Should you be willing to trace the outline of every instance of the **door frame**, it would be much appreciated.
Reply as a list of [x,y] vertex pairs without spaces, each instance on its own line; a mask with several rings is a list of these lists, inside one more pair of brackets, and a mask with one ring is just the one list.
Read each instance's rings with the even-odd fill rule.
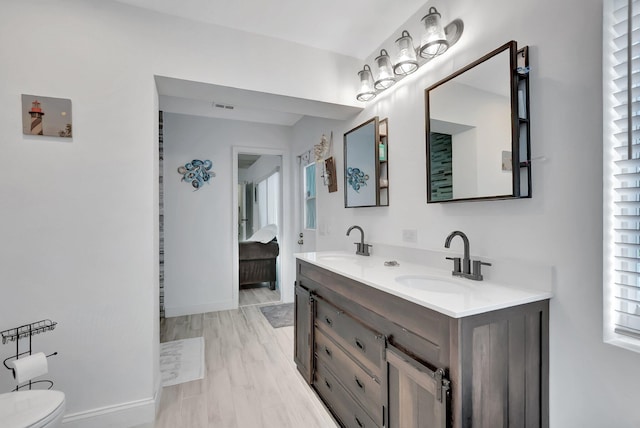
[[294,217],[295,223],[294,238],[291,243],[296,247],[296,252],[302,252],[306,251],[297,244],[299,233],[303,231],[305,239],[313,232],[313,247],[312,251],[316,251],[317,245],[317,240],[319,228],[318,211],[319,190],[321,186],[319,179],[320,176],[318,168],[318,164],[316,161],[316,229],[306,229],[305,224],[305,220],[304,206],[305,202],[303,194],[304,188],[303,180],[306,165],[302,165],[302,158],[307,152],[311,158],[313,155],[313,148],[301,152],[295,157],[296,161],[294,169],[295,178],[293,187],[294,197],[293,201],[294,205]]
[[243,146],[232,146],[232,181],[234,188],[231,204],[232,218],[231,224],[232,244],[232,301],[235,309],[239,307],[239,286],[238,213],[238,155],[243,154],[272,155],[281,156],[282,162],[281,168],[280,193],[280,207],[278,219],[279,228],[278,232],[280,253],[279,258],[278,282],[280,286],[281,302],[292,302],[294,297],[293,279],[294,271],[293,255],[291,247],[293,228],[292,224],[293,219],[292,212],[290,164],[290,154],[283,149]]

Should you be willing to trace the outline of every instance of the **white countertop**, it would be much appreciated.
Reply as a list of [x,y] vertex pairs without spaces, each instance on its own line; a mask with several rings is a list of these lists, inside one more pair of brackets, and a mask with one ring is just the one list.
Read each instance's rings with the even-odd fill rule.
[[[503,285],[486,281],[475,281],[451,276],[451,271],[449,271],[397,260],[400,265],[396,267],[384,266],[385,259],[375,256],[366,257],[344,252],[322,252],[296,253],[295,257],[346,277],[454,318],[459,318],[551,298],[551,292],[519,287],[515,284]],[[419,285],[413,287],[409,285],[415,279],[428,281],[430,285],[426,288]]]

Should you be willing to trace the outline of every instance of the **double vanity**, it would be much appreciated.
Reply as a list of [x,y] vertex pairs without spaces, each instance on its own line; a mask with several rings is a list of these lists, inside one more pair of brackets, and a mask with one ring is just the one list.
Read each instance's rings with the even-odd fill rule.
[[[445,248],[458,235],[464,242],[464,257],[451,257],[453,272],[404,261],[398,262],[370,255],[361,227],[353,226],[362,236],[355,253],[305,253],[297,255],[295,297],[295,361],[299,370],[342,426],[350,428],[503,428],[544,428],[549,426],[548,389],[549,292],[530,288],[530,279],[522,271],[513,276],[516,282],[526,280],[529,288],[507,281],[483,281],[482,267],[490,264],[470,259],[468,238],[457,230],[445,240]],[[531,198],[531,156],[529,98],[529,48],[519,48],[512,40],[425,90],[425,117],[427,204]],[[375,117],[344,134],[344,180],[345,209],[389,206],[389,122]],[[506,271],[509,265],[490,269]]]
[[435,428],[490,427],[548,427],[548,306],[549,292],[454,277],[451,272],[402,261],[394,263],[377,256],[366,257],[340,252],[297,253],[295,297],[295,359],[298,369],[341,424],[346,427]]

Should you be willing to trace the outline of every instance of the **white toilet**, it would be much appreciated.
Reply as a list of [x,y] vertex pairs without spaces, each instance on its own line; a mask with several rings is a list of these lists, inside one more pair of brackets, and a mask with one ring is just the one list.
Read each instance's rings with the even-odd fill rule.
[[49,390],[27,390],[8,393],[0,394],[0,425],[4,428],[52,428],[59,427],[63,418],[65,409],[65,394],[59,391]]

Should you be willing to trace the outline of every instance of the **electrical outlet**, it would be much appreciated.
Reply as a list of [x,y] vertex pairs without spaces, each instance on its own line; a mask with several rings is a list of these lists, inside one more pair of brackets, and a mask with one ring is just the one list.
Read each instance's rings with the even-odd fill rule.
[[417,237],[418,233],[416,229],[404,229],[406,230],[402,230],[402,236],[403,242],[416,243],[417,243]]

